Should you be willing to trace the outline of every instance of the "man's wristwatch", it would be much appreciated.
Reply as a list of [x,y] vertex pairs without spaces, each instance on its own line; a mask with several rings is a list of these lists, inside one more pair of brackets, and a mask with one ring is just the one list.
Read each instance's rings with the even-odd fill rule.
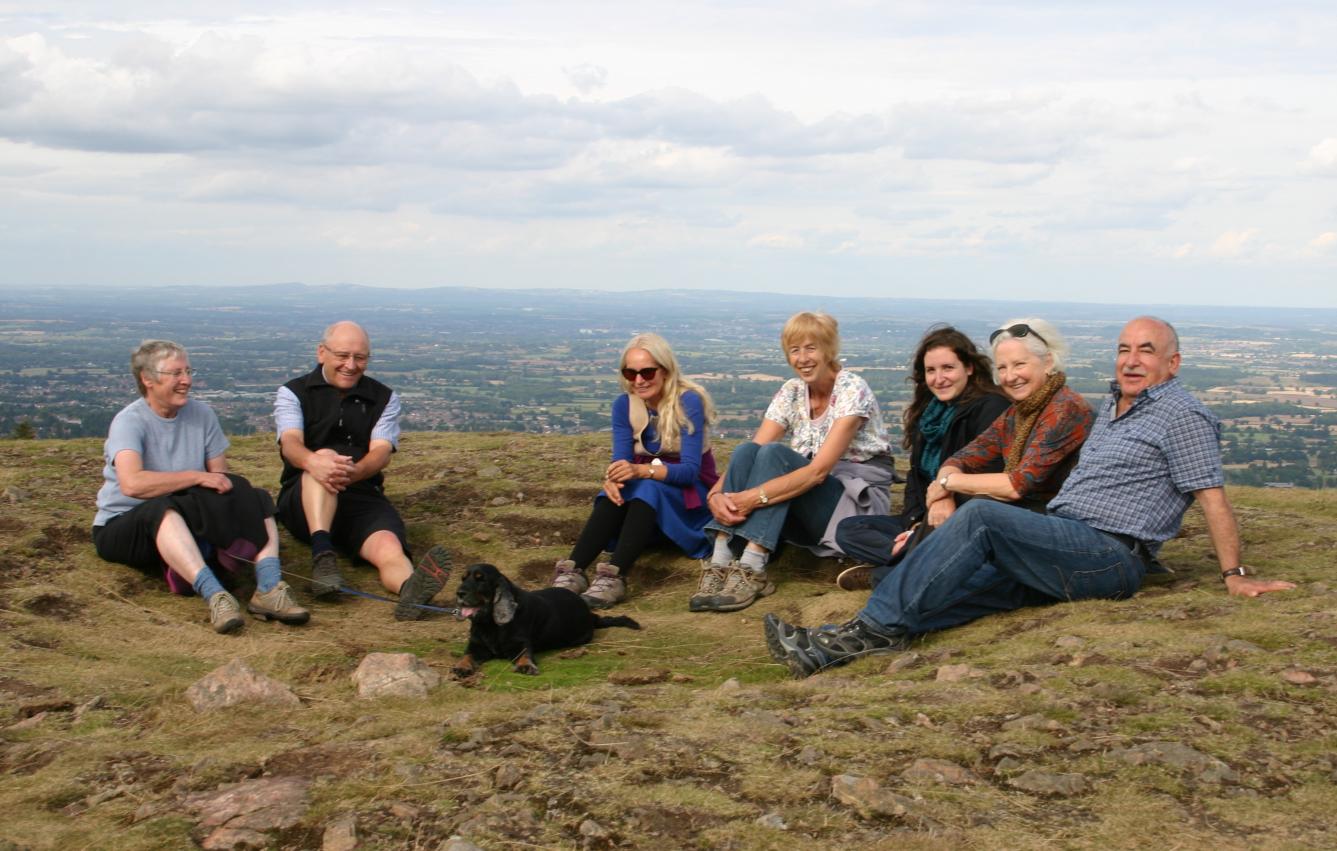
[[769,498],[762,487],[759,486],[757,490],[758,490],[758,500],[761,505],[765,505],[769,503]]
[[1247,576],[1251,573],[1242,565],[1232,569],[1224,571],[1221,574],[1222,581],[1225,582],[1228,577],[1233,576]]
[[938,483],[944,490],[948,490],[948,481],[952,473],[949,472],[941,477],[938,481]]

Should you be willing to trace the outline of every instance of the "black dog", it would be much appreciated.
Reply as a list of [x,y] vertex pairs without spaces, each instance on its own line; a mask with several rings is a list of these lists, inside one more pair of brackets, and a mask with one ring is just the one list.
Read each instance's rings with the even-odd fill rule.
[[516,672],[533,675],[540,673],[533,657],[537,651],[585,644],[593,639],[593,629],[616,626],[640,629],[640,625],[628,616],[608,617],[595,615],[577,594],[563,588],[547,588],[532,592],[519,589],[492,564],[473,564],[464,571],[457,594],[461,615],[471,620],[470,633],[465,655],[452,670],[458,676],[465,677],[475,672],[481,663],[497,658],[511,659]]

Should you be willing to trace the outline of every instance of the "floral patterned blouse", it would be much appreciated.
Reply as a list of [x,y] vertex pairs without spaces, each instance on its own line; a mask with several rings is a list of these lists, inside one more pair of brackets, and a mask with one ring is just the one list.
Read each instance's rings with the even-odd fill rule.
[[848,369],[842,369],[837,375],[830,402],[825,412],[815,420],[811,419],[807,385],[798,377],[788,379],[774,396],[764,417],[783,426],[790,435],[790,446],[797,452],[811,458],[818,452],[836,421],[846,416],[858,416],[864,419],[840,460],[863,462],[877,456],[890,455],[890,447],[876,398],[865,380]]

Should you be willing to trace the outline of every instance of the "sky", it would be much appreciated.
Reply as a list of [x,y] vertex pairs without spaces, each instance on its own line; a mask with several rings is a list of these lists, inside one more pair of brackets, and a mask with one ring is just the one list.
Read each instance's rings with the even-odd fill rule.
[[0,287],[246,285],[286,282],[402,287],[647,289],[684,288],[863,296],[1337,307],[1337,3],[1316,2],[863,2],[859,0],[736,2],[300,2],[0,2]]

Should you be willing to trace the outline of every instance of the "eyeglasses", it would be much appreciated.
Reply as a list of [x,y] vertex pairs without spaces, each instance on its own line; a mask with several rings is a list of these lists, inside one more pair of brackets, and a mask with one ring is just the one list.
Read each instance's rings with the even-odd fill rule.
[[1004,328],[1000,328],[992,332],[989,338],[989,342],[991,346],[1002,333],[1007,332],[1011,337],[1018,338],[1022,338],[1030,335],[1034,336],[1048,348],[1048,344],[1042,335],[1028,325],[1023,323],[1019,323]]
[[326,348],[325,350],[335,361],[344,361],[351,360],[358,365],[364,365],[368,363],[369,359],[369,354],[336,351]]
[[190,377],[196,374],[197,370],[189,367],[168,371],[154,370],[154,373],[161,378],[164,377],[175,379],[179,379],[183,376]]
[[644,381],[648,382],[653,380],[661,367],[656,366],[652,366],[639,369],[640,370],[625,367],[620,370],[622,377],[627,381],[632,383],[638,375]]

